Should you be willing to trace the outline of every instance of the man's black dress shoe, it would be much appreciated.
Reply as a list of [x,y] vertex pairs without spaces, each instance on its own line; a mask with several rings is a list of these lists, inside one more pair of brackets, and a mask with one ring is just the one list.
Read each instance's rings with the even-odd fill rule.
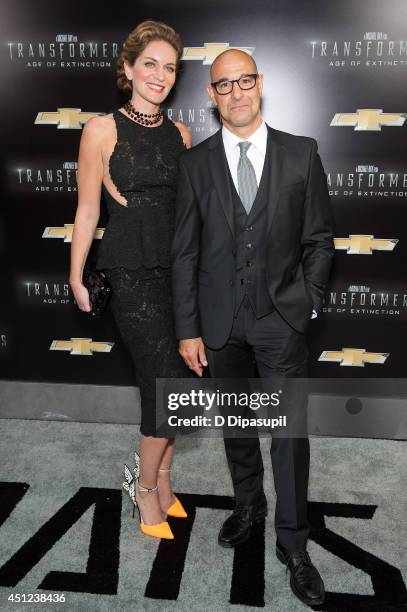
[[220,531],[218,538],[218,542],[222,547],[230,548],[242,543],[247,540],[250,536],[252,524],[259,522],[267,516],[267,502],[264,493],[256,504],[247,506],[237,505],[234,509],[232,515],[227,518]]
[[304,603],[310,606],[323,604],[325,597],[325,593],[323,581],[317,569],[312,563],[308,553],[304,550],[290,552],[286,550],[277,542],[276,545],[276,555],[279,560],[286,565],[290,573],[290,584],[292,592]]

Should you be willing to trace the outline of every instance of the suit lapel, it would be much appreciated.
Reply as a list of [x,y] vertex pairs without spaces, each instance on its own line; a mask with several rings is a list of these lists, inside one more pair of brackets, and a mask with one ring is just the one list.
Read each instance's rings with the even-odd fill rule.
[[221,129],[210,139],[208,144],[209,154],[209,167],[217,194],[225,214],[232,236],[235,237],[234,222],[234,213],[232,197],[229,178],[229,173],[226,156],[224,150],[221,134]]
[[270,173],[269,184],[268,203],[267,226],[267,235],[269,234],[276,209],[278,201],[278,195],[284,159],[285,150],[276,140],[273,134],[273,130],[268,125],[268,138],[270,142],[270,165],[272,166],[267,169]]

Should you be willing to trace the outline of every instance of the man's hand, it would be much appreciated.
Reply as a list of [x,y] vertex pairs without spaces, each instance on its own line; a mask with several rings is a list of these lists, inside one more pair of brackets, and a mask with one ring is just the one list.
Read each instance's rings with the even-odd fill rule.
[[179,352],[187,366],[195,372],[198,376],[202,377],[203,370],[208,364],[206,358],[205,350],[203,340],[200,338],[182,339],[179,343]]

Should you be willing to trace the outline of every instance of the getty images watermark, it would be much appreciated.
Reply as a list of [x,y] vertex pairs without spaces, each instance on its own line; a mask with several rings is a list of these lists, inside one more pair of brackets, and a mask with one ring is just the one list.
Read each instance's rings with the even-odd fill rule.
[[156,424],[160,435],[172,437],[175,433],[213,436],[220,435],[224,437],[246,437],[255,436],[263,432],[275,435],[294,437],[306,435],[306,403],[303,398],[304,394],[297,384],[287,382],[277,377],[269,380],[259,379],[157,379],[156,390]]
[[407,379],[365,378],[348,377],[336,378],[286,378],[276,375],[268,379],[210,379],[156,379],[156,425],[158,434],[167,437],[178,435],[238,437],[265,436],[292,438],[313,436],[332,436],[407,440]]
[[[282,390],[270,394],[265,392],[254,392],[250,393],[244,392],[225,392],[218,389],[213,392],[201,389],[197,390],[193,389],[188,392],[173,392],[168,394],[168,410],[177,411],[181,408],[200,408],[207,412],[214,412],[215,408],[224,412],[228,410],[234,410],[238,407],[256,411],[262,408],[276,407],[280,405],[280,397]],[[167,420],[170,427],[222,427],[226,426],[244,429],[250,427],[264,427],[273,429],[277,427],[287,427],[287,415],[281,415],[277,417],[251,417],[233,414],[216,414],[212,416],[199,414],[187,417],[174,414],[170,415]]]

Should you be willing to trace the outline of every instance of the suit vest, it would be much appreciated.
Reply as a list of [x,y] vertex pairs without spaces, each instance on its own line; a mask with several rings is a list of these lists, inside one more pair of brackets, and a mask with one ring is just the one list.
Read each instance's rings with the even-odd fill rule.
[[248,216],[236,189],[229,170],[229,176],[234,210],[235,244],[236,265],[235,280],[236,293],[235,298],[235,315],[240,307],[245,295],[247,295],[257,319],[275,310],[267,288],[266,263],[267,210],[269,189],[270,148],[268,146],[259,187],[251,209]]

